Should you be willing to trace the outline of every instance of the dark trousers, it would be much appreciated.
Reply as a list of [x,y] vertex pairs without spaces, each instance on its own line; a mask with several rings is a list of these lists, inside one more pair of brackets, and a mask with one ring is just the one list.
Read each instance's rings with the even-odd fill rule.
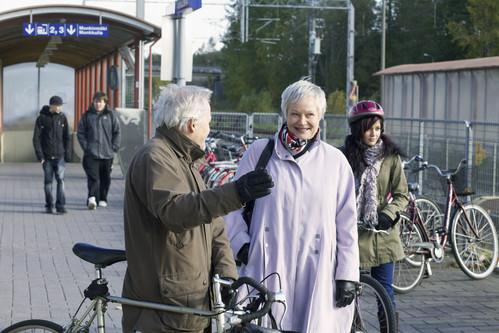
[[96,159],[91,156],[85,155],[82,162],[84,170],[87,176],[88,198],[95,197],[97,202],[102,201],[107,201],[107,197],[109,189],[111,182],[111,173],[112,169],[113,159]]
[[[383,264],[371,268],[371,276],[379,282],[384,288],[387,292],[393,304],[394,308],[396,308],[394,290],[392,286],[394,274],[394,262],[390,263]],[[381,303],[378,303],[378,317],[380,324],[380,333],[388,333],[386,318],[383,311],[381,307]]]
[[64,183],[64,179],[65,163],[64,159],[53,159],[51,160],[45,160],[43,164],[44,176],[45,206],[47,208],[53,208],[52,184],[55,175],[55,177],[57,184],[56,201],[55,206],[57,210],[64,208],[65,204]]
[[375,279],[384,287],[393,303],[394,307],[396,307],[395,296],[393,286],[392,288],[394,273],[394,263],[392,262],[390,263],[382,264],[378,266],[371,268],[371,276]]

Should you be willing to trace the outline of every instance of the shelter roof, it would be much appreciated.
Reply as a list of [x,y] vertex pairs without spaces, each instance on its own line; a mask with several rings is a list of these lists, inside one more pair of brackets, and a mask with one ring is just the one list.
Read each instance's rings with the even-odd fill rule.
[[[30,62],[37,62],[42,54],[47,54],[50,62],[78,68],[115,51],[121,47],[131,45],[141,40],[147,41],[157,39],[161,36],[161,28],[132,16],[106,9],[86,6],[64,5],[48,5],[22,8],[0,13],[0,57],[3,67],[19,63]],[[23,23],[50,23],[55,24],[68,23],[91,24],[107,24],[109,28],[109,37],[51,37],[39,36],[33,37],[23,36]]]
[[462,60],[439,62],[416,64],[406,64],[387,68],[384,70],[376,72],[374,75],[387,75],[406,74],[426,72],[453,71],[472,69],[481,69],[499,67],[499,57],[488,57],[484,58],[479,58]]

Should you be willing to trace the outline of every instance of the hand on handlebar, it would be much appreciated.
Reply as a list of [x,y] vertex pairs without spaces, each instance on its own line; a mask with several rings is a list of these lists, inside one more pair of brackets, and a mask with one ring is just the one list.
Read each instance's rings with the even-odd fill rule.
[[387,214],[383,213],[379,213],[378,216],[378,225],[376,226],[376,230],[387,230],[391,228],[395,224],[394,222]]

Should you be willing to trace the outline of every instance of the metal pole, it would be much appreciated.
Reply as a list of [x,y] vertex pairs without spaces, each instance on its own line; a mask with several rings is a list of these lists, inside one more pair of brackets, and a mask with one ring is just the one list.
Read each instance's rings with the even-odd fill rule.
[[[386,37],[386,0],[382,0],[382,28],[381,49],[381,65],[380,63],[381,70],[385,70],[385,59]],[[384,76],[380,74],[380,90],[381,102],[384,103],[384,97],[383,99],[384,91]]]
[[382,31],[381,50],[381,70],[385,70],[385,57],[386,37],[386,0],[382,0]]
[[[472,182],[473,160],[473,131],[471,122],[465,121],[466,133],[467,146],[466,153],[466,157],[467,163],[466,167],[467,171],[466,176],[466,187],[470,188],[471,190]],[[470,196],[466,196],[467,200],[471,200]]]
[[496,194],[496,189],[497,171],[497,143],[494,143],[493,156],[493,176],[492,187],[493,185],[492,191],[492,195],[495,196]]
[[150,45],[149,50],[149,75],[148,82],[149,80],[148,112],[148,122],[147,133],[147,137],[149,140],[152,136],[152,118],[153,114],[152,109],[152,100],[153,96],[152,87],[152,72],[153,60],[152,62],[153,54],[152,48],[154,45],[159,40],[156,40]]
[[354,62],[355,26],[355,8],[350,0],[348,8],[348,20],[347,43],[347,57],[346,61],[347,65],[346,78],[346,113],[348,113],[349,105],[350,105],[349,98],[349,94],[352,88],[352,84],[354,79]]
[[240,3],[240,37],[241,43],[245,43],[246,42],[245,37],[245,11],[246,7],[245,4],[245,0],[241,0]]
[[315,32],[315,18],[313,14],[310,14],[308,18],[308,35],[309,39],[308,46],[308,78],[309,76],[311,82],[315,82],[314,71],[314,43],[316,35]]
[[[421,121],[419,125],[419,155],[425,157],[424,152],[424,139],[425,125],[424,121]],[[422,194],[423,190],[423,173],[419,172],[418,178],[419,188],[419,194]]]
[[183,42],[185,42],[186,35],[185,18],[183,14],[179,14],[175,19],[176,25],[175,23],[176,28],[175,39],[176,39],[175,46],[175,72],[176,70],[175,76],[177,85],[182,86],[186,86],[186,80],[183,76],[184,74],[182,68],[183,56],[184,58],[183,49]]
[[[138,79],[136,76],[135,80],[138,85],[138,103],[137,107],[141,110],[145,109],[144,108],[144,55],[143,50],[144,42],[140,40],[137,46],[139,48],[138,53],[138,58],[135,59],[136,63],[138,63]],[[145,0],[136,0],[136,17],[144,21],[145,15]]]
[[37,110],[41,109],[40,108],[40,66],[38,66],[37,77]]

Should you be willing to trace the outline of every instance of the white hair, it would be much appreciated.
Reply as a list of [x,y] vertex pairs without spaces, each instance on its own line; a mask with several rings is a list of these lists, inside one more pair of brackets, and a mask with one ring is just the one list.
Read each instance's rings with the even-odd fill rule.
[[303,98],[307,97],[311,97],[315,98],[317,106],[317,110],[321,119],[323,117],[326,111],[327,104],[325,94],[323,90],[318,86],[309,81],[303,80],[299,80],[289,85],[283,92],[281,96],[281,110],[284,121],[287,119],[287,115],[288,107],[292,104],[297,102]]
[[167,128],[176,128],[185,132],[187,123],[191,119],[197,120],[201,118],[206,111],[203,107],[203,103],[209,103],[212,92],[206,88],[195,86],[179,86],[175,84],[168,84],[161,92],[159,97],[153,106],[155,125],[160,126],[164,124]]

